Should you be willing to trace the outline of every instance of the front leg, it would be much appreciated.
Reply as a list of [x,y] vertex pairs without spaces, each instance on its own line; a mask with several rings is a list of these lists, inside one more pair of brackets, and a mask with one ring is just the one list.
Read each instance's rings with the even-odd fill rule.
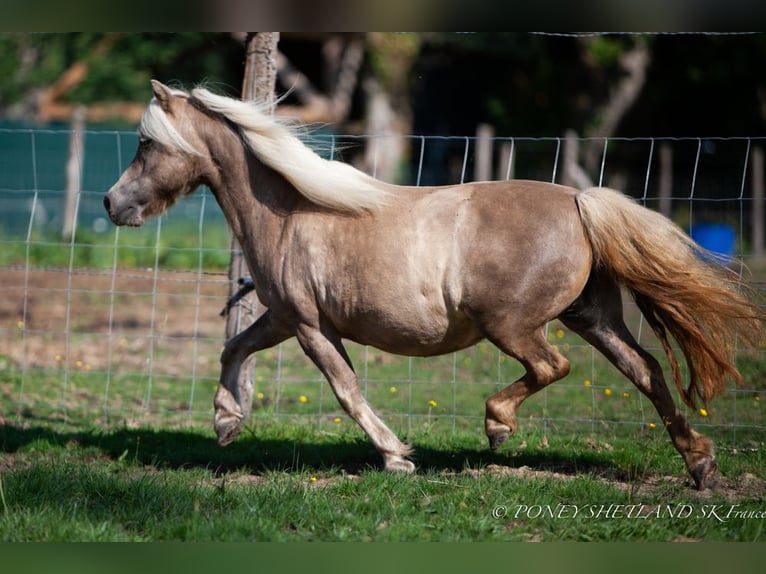
[[218,445],[227,446],[237,437],[241,430],[241,421],[250,409],[250,404],[243,404],[253,398],[241,396],[238,380],[242,363],[253,353],[276,345],[293,335],[290,331],[277,325],[271,311],[267,310],[256,322],[226,342],[221,358],[221,366],[220,383],[214,401],[215,412],[214,427],[218,437]]
[[327,379],[336,397],[343,408],[349,415],[366,433],[384,460],[384,469],[391,471],[413,472],[415,468],[414,464],[406,458],[411,452],[410,447],[400,441],[396,436],[374,412],[361,393],[353,367],[339,337],[334,334],[327,335],[319,329],[301,324],[296,333],[299,342],[306,353],[319,368]]

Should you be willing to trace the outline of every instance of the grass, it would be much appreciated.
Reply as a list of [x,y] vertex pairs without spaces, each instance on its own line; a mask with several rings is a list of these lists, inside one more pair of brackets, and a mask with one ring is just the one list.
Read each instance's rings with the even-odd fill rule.
[[111,268],[115,261],[121,267],[153,268],[157,263],[161,268],[170,270],[209,269],[224,270],[229,265],[230,257],[228,232],[224,221],[206,224],[202,234],[197,223],[182,221],[164,225],[157,242],[157,220],[153,220],[144,227],[123,232],[111,225],[106,233],[96,233],[85,228],[78,229],[75,241],[65,240],[51,232],[35,231],[28,241],[24,238],[0,238],[3,248],[0,253],[0,267],[27,265],[31,267],[62,267],[91,268]]
[[[638,449],[618,438],[611,449],[588,447],[584,436],[529,440],[530,447],[497,453],[486,451],[481,438],[461,432],[451,435],[418,432],[408,438],[417,446],[418,475],[409,476],[384,473],[377,468],[377,456],[359,433],[347,431],[329,432],[298,425],[259,424],[257,431],[225,449],[218,449],[209,433],[200,430],[98,429],[68,431],[39,427],[1,427],[0,442],[6,454],[2,469],[3,506],[0,518],[0,539],[7,541],[315,541],[386,541],[661,540],[685,539],[763,541],[763,520],[731,516],[724,520],[705,515],[715,506],[719,518],[736,503],[738,511],[763,511],[766,504],[763,491],[735,502],[724,493],[700,494],[690,489],[688,481],[665,478],[648,490],[644,484],[654,473],[678,475],[677,462],[668,441],[651,438]],[[761,451],[750,454],[722,453],[721,463],[737,481],[763,463]],[[626,508],[640,506],[643,517],[607,517],[608,509]],[[582,506],[579,517],[561,509],[561,504]]]
[[[400,436],[414,445],[417,475],[390,475],[380,470],[380,458],[368,440],[341,411],[325,383],[294,342],[260,354],[255,371],[255,411],[241,438],[225,449],[218,448],[210,425],[215,365],[198,379],[191,394],[188,373],[164,374],[162,358],[182,351],[156,341],[154,373],[126,372],[115,364],[107,394],[104,372],[75,365],[20,371],[9,358],[2,359],[0,449],[1,510],[0,540],[75,541],[405,541],[640,540],[766,541],[762,519],[721,513],[766,511],[763,417],[763,355],[742,355],[739,363],[745,377],[744,386],[714,400],[706,416],[685,410],[694,425],[715,440],[723,481],[716,492],[697,493],[650,404],[622,376],[572,334],[553,323],[548,336],[572,359],[573,373],[520,407],[520,430],[500,451],[488,451],[482,429],[483,401],[491,392],[517,378],[521,368],[484,343],[453,356],[425,360],[392,357],[364,347],[349,346],[368,400]],[[200,347],[198,354],[215,354],[217,349]],[[628,508],[639,508],[639,516],[626,516]],[[583,508],[576,517],[568,513],[575,506]]]
[[[8,413],[0,427],[0,541],[574,541],[645,540],[766,541],[762,519],[722,516],[730,510],[760,512],[766,510],[764,443],[757,430],[740,429],[735,443],[726,419],[732,408],[726,401],[708,416],[721,424],[701,430],[716,439],[723,486],[715,492],[694,492],[681,460],[660,426],[625,422],[640,415],[618,391],[607,397],[600,388],[594,395],[614,410],[601,409],[598,422],[566,420],[569,415],[592,404],[591,388],[576,380],[524,404],[519,432],[500,451],[489,451],[482,432],[480,410],[486,388],[457,385],[456,405],[478,409],[476,417],[451,417],[447,408],[419,405],[419,413],[407,418],[390,413],[385,417],[401,438],[413,444],[418,472],[413,476],[392,475],[380,470],[380,457],[368,440],[329,399],[325,388],[323,415],[315,414],[319,396],[310,394],[319,383],[285,383],[278,414],[273,403],[257,409],[241,437],[225,449],[218,448],[210,424],[210,397],[198,391],[200,418],[190,417],[184,405],[175,418],[166,410],[189,391],[180,384],[154,385],[154,407],[146,411],[141,391],[133,401],[137,414],[94,425],[102,398],[99,373],[81,373],[71,378],[64,413],[53,389],[38,388],[39,398],[17,414]],[[386,385],[372,403],[384,414],[397,399]],[[610,510],[637,506],[642,517],[609,517]],[[131,406],[121,382],[116,377],[112,393]],[[562,505],[586,508],[577,517],[561,513]],[[38,382],[34,372],[26,375],[29,398]],[[437,395],[414,388],[419,403]],[[299,393],[308,397],[307,403],[286,400]],[[422,383],[426,391],[443,388]]]
[[[73,541],[326,541],[707,540],[764,541],[763,520],[732,515],[720,520],[720,511],[765,511],[764,416],[766,357],[763,351],[737,356],[745,382],[709,404],[706,414],[682,408],[694,426],[715,440],[723,481],[717,492],[696,493],[651,404],[603,358],[556,322],[551,324],[547,337],[572,361],[571,375],[528,400],[519,410],[520,430],[499,452],[488,451],[482,429],[484,399],[519,376],[522,368],[486,342],[450,356],[425,359],[394,357],[351,344],[348,349],[367,399],[401,437],[415,445],[418,471],[414,476],[391,475],[379,470],[380,459],[369,441],[341,411],[327,384],[293,341],[259,354],[256,368],[254,414],[241,438],[225,449],[218,448],[210,425],[221,344],[216,316],[199,338],[189,328],[195,283],[168,283],[192,291],[159,301],[158,318],[164,328],[145,335],[147,297],[117,288],[124,314],[110,341],[112,359],[104,361],[107,288],[72,291],[61,309],[71,310],[70,330],[62,334],[62,321],[43,322],[61,287],[54,284],[31,292],[26,324],[10,309],[11,325],[3,330],[6,355],[0,355],[0,540]],[[113,259],[141,266],[155,266],[152,230],[143,249],[137,236],[120,235],[117,248],[68,244],[36,254],[33,241],[29,256],[38,266],[80,264],[111,267]],[[189,248],[171,252],[194,258],[179,262],[180,269],[198,268],[198,231],[190,230]],[[22,368],[8,349],[15,344],[34,365]],[[641,508],[641,517],[613,516],[629,506]],[[1,265],[25,263],[9,248]],[[182,239],[162,234],[169,244],[179,245]],[[574,506],[586,509],[575,516],[565,514]],[[204,302],[217,313],[219,299]],[[161,248],[160,266],[171,265]],[[645,332],[641,343],[656,348]]]

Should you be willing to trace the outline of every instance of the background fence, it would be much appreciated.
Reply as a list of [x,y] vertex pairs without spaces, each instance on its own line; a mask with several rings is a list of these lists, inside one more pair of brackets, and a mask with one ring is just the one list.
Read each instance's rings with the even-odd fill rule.
[[[204,188],[140,230],[115,228],[106,220],[101,197],[131,160],[137,142],[134,132],[86,130],[79,160],[79,191],[74,196],[74,232],[62,237],[70,130],[2,129],[0,135],[0,417],[10,424],[33,424],[45,420],[104,425],[210,424],[225,322],[219,315],[227,296],[228,239],[225,223],[212,195]],[[579,140],[556,138],[472,138],[411,136],[392,141],[393,136],[345,137],[319,136],[330,153],[364,165],[373,174],[417,185],[465,182],[480,177],[533,179],[562,182],[569,176],[567,145],[597,146],[600,165],[589,174],[594,183],[620,188],[652,208],[664,208],[684,228],[714,223],[716,246],[731,250],[733,268],[744,273],[743,260],[751,267],[753,285],[763,292],[763,264],[752,255],[757,246],[763,199],[758,194],[758,170],[751,167],[763,140],[751,138],[662,138]],[[449,356],[426,359],[391,356],[371,348],[348,345],[367,399],[397,430],[482,428],[485,397],[515,380],[523,369],[486,342]],[[572,374],[527,401],[520,411],[527,432],[558,430],[650,433],[659,422],[651,404],[594,350],[558,323],[550,324],[547,335],[571,358]],[[259,353],[255,373],[253,423],[272,418],[294,418],[332,427],[352,424],[341,412],[328,386],[293,341]],[[745,381],[702,413],[687,413],[698,427],[707,428],[732,448],[749,448],[763,440],[766,349],[737,353]],[[629,326],[641,343],[655,352],[659,348],[631,301],[625,301]],[[408,160],[384,167],[387,144],[404,144]],[[672,163],[662,158],[672,149]]]

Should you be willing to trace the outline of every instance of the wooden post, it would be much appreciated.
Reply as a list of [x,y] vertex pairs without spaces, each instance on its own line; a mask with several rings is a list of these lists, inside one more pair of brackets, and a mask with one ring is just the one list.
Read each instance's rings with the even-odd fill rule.
[[498,181],[514,179],[514,161],[515,149],[512,143],[508,141],[503,141],[500,145],[500,159],[496,178]]
[[582,190],[592,187],[594,185],[590,177],[585,170],[579,163],[580,153],[580,140],[577,134],[574,130],[566,130],[564,137],[563,156],[563,167],[562,184]]
[[[276,62],[277,46],[279,38],[279,32],[248,33],[245,44],[246,57],[241,99],[268,103],[273,113],[275,99],[274,95],[277,69]],[[225,334],[227,340],[253,323],[265,310],[252,292],[243,298],[238,305],[233,306],[227,316]],[[229,268],[229,297],[233,296],[240,288],[239,280],[249,278],[249,271],[241,249],[233,235],[230,241],[231,260]],[[242,364],[238,382],[241,409],[245,418],[250,415],[252,406],[255,360],[252,356]]]
[[659,194],[659,202],[658,211],[663,215],[669,218],[672,216],[672,205],[671,200],[673,181],[673,150],[669,142],[662,142],[659,147],[659,162],[660,166],[659,185],[658,196]]
[[492,139],[494,136],[494,128],[488,124],[482,123],[477,126],[476,137],[477,139],[475,157],[474,176],[474,181],[488,181],[492,179],[492,168],[493,144]]
[[764,255],[764,155],[762,147],[753,147],[751,162],[752,176],[752,198],[753,198],[751,211],[752,221],[752,256],[757,260],[761,260]]
[[66,191],[62,227],[62,239],[68,240],[72,237],[76,221],[76,211],[77,197],[81,189],[81,177],[83,162],[84,148],[83,144],[86,110],[84,106],[78,106],[73,110],[69,143],[68,158],[66,166]]

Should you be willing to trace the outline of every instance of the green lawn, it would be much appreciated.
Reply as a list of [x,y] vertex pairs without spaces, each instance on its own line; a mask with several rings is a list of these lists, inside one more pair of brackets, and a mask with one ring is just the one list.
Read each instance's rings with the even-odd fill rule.
[[720,492],[699,493],[692,490],[666,437],[648,436],[642,440],[619,438],[607,432],[593,436],[524,434],[525,448],[516,440],[500,452],[488,452],[481,437],[463,432],[445,433],[419,431],[406,436],[417,448],[418,473],[414,476],[391,474],[379,470],[377,454],[358,432],[351,430],[318,430],[315,426],[261,421],[227,449],[218,449],[210,431],[193,429],[67,429],[67,425],[6,425],[0,428],[2,496],[0,539],[7,541],[316,541],[380,541],[673,540],[682,539],[764,541],[764,519],[752,517],[766,510],[763,479],[763,450],[721,452],[719,462],[726,475]]

